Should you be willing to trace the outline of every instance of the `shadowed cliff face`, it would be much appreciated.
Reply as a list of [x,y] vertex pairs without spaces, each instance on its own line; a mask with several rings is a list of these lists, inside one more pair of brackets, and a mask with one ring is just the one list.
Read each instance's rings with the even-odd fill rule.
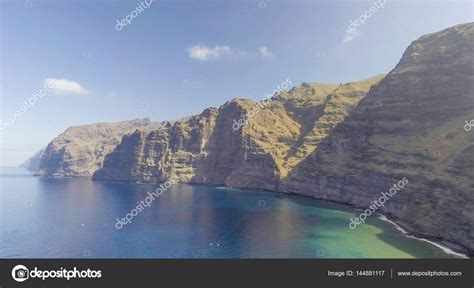
[[366,208],[379,196],[382,191],[386,192],[405,176],[410,183],[386,203],[380,210],[396,219],[412,231],[461,243],[474,251],[474,134],[463,130],[464,120],[474,119],[473,61],[474,49],[474,24],[462,25],[422,37],[410,45],[397,66],[379,84],[374,87],[345,121],[339,125],[321,145],[319,150],[309,156],[293,169],[288,178],[283,181],[282,190],[300,193],[314,197],[342,202]]
[[211,108],[205,110],[202,114],[172,123],[168,122],[150,131],[139,130],[124,136],[119,145],[106,157],[103,167],[94,174],[94,179],[107,180],[153,182],[161,182],[171,178],[184,182],[190,182],[195,176],[201,160],[208,154],[205,149],[216,121],[217,109]]
[[19,165],[20,168],[24,168],[30,171],[35,172],[39,169],[40,162],[45,150],[45,148],[42,148],[28,159],[26,161]]
[[150,125],[149,119],[135,120],[114,123],[101,123],[81,126],[71,127],[50,142],[46,148],[41,158],[38,170],[36,174],[40,176],[54,177],[73,176],[91,176],[97,169],[101,167],[104,157],[113,150],[120,141],[123,135],[131,132],[138,128],[143,128]]
[[[351,83],[341,84],[306,83],[274,96],[270,101],[257,102],[243,99],[233,99],[220,107],[207,109],[200,114],[184,119],[159,125],[147,123],[103,134],[101,127],[71,134],[68,130],[50,143],[42,159],[38,174],[48,176],[93,175],[93,179],[126,181],[161,182],[171,179],[186,183],[197,183],[288,192],[345,203],[364,208],[404,177],[410,182],[379,210],[395,219],[409,230],[425,236],[437,237],[458,243],[474,252],[474,134],[463,130],[464,121],[474,119],[473,68],[474,24],[465,24],[424,36],[410,45],[397,65],[389,74]],[[234,130],[233,124],[246,115],[251,115],[245,125]],[[82,141],[85,137],[89,140],[85,146]]]

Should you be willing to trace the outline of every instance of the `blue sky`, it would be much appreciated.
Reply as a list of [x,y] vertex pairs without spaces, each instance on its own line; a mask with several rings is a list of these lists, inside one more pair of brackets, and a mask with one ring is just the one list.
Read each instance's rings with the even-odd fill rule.
[[473,7],[469,1],[385,1],[384,7],[378,6],[350,38],[346,32],[350,23],[372,8],[374,1],[161,1],[153,3],[119,31],[115,28],[117,21],[124,18],[137,8],[139,1],[0,1],[1,15],[0,87],[1,103],[1,119],[8,119],[34,93],[38,93],[46,81],[52,81],[57,85],[6,128],[0,131],[0,166],[16,166],[69,126],[98,122],[107,122],[149,117],[154,121],[170,120],[198,113],[210,106],[218,106],[235,97],[259,99],[289,77],[295,85],[304,82],[349,82],[388,72],[396,65],[407,46],[420,36],[458,24],[473,21]]

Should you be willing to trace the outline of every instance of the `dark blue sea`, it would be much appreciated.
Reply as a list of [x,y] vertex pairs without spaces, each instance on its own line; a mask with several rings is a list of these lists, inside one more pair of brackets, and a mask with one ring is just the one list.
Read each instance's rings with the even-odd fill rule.
[[366,223],[353,230],[349,229],[349,218],[361,213],[345,206],[311,199],[268,192],[236,190],[224,188],[176,184],[167,189],[148,206],[134,215],[130,222],[117,230],[117,218],[121,219],[157,188],[158,184],[148,184],[92,181],[88,178],[42,179],[25,170],[16,168],[1,168],[0,176],[0,258],[244,258],[426,258],[457,257],[425,241],[407,237],[392,224],[382,220],[376,215],[372,215]]

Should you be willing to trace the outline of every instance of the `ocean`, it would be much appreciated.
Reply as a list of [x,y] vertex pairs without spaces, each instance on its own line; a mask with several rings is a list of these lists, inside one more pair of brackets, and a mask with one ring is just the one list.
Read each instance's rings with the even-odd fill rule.
[[[460,257],[447,250],[417,238],[407,236],[393,224],[376,215],[372,215],[365,223],[353,230],[349,228],[349,218],[358,216],[359,211],[343,205],[296,196],[267,192],[181,184],[171,185],[145,207],[142,203],[151,192],[158,188],[160,184],[149,184],[114,182],[98,182],[85,177],[76,178],[46,179],[33,176],[31,172],[17,168],[0,168],[0,258],[439,258]],[[122,221],[129,214],[129,221]]]

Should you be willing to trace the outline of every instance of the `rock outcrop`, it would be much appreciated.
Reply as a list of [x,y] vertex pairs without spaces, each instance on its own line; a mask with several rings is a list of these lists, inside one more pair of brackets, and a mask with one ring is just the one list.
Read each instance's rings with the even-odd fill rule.
[[121,140],[122,136],[133,131],[138,128],[145,128],[151,124],[150,120],[146,118],[142,119],[112,123],[100,123],[88,125],[71,127],[50,142],[47,146],[41,158],[36,175],[50,177],[90,176],[101,166],[105,156],[112,151]]
[[30,171],[35,172],[39,169],[40,162],[45,150],[45,148],[42,148],[21,164],[19,166],[20,168],[24,168]]

